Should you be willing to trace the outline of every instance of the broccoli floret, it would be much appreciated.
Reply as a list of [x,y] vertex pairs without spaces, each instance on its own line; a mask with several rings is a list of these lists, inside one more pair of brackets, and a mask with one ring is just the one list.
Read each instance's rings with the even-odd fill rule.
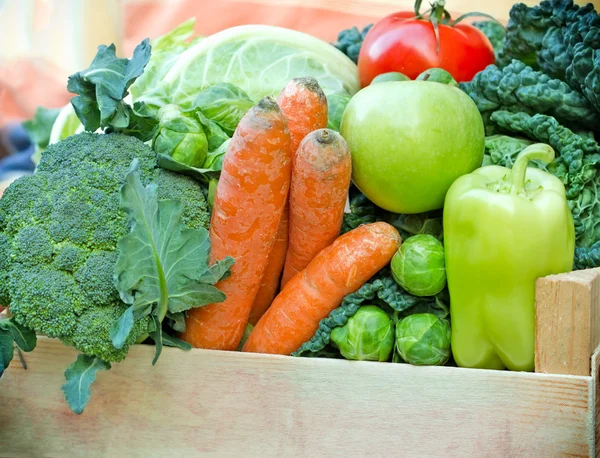
[[145,186],[154,181],[158,187],[158,199],[178,199],[185,205],[184,226],[191,228],[208,227],[210,218],[201,185],[191,178],[161,169],[157,166],[155,154],[150,147],[135,138],[119,134],[93,134],[87,132],[72,136],[46,148],[36,172],[12,182],[0,202],[0,303],[9,304],[15,320],[20,324],[49,337],[58,338],[82,352],[109,362],[121,361],[125,356],[129,346],[148,331],[148,320],[138,320],[124,347],[118,351],[111,343],[110,329],[128,307],[120,298],[113,279],[117,257],[117,241],[129,232],[132,223],[126,213],[120,209],[120,191],[133,159],[137,158],[140,177]]
[[187,176],[159,168],[156,172],[154,180],[158,187],[157,195],[159,200],[165,200],[176,199],[181,201],[184,205],[184,211],[182,221],[186,227],[197,229],[201,227],[208,228],[210,223],[210,214],[206,211],[207,205],[204,193],[198,193],[198,184]]

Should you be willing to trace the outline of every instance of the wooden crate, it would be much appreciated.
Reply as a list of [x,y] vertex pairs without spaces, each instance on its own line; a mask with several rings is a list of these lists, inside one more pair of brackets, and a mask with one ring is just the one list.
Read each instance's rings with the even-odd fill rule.
[[98,375],[89,405],[81,417],[70,412],[62,396],[63,371],[75,358],[77,352],[52,339],[41,338],[34,353],[26,354],[27,371],[16,358],[0,382],[0,457],[128,456],[309,457],[394,457],[509,457],[600,456],[599,384],[600,348],[593,353],[599,338],[600,268],[539,279],[537,290],[538,324],[536,374],[443,367],[415,367],[405,364],[358,362],[198,350],[187,352],[166,348],[155,368],[150,365],[154,350],[152,346],[135,346],[125,361]]

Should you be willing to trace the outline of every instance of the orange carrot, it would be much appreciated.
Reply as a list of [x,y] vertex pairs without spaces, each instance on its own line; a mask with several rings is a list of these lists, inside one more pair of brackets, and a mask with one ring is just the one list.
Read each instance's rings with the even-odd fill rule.
[[287,119],[290,132],[292,153],[296,152],[303,138],[311,132],[318,129],[325,128],[328,123],[328,109],[326,96],[315,78],[311,77],[302,77],[292,79],[279,94],[277,102]]
[[255,298],[251,311],[249,321],[254,326],[270,306],[278,291],[288,245],[288,207],[286,206],[283,212],[275,242],[269,256],[268,263],[262,278],[260,286]]
[[[277,102],[287,119],[290,133],[292,153],[295,153],[302,139],[308,134],[313,131],[327,126],[328,119],[327,102],[326,97],[316,79],[311,77],[303,77],[291,80],[284,88],[278,96]],[[288,246],[288,207],[286,206],[281,220],[276,242],[272,249],[269,260],[250,314],[250,323],[255,324],[269,307],[278,291]]]
[[224,158],[221,174],[216,191],[210,227],[211,251],[210,256],[211,262],[230,256],[236,260],[230,276],[215,285],[228,296],[225,301],[190,310],[186,322],[186,330],[181,337],[195,347],[226,350],[235,350],[240,342],[276,236],[288,193],[291,171],[290,135],[285,117],[273,98],[265,97],[242,118],[231,140]]
[[337,132],[327,129],[320,129],[307,135],[301,143],[294,157],[292,165],[292,176],[289,195],[290,208],[289,223],[289,242],[282,279],[282,288],[295,275],[304,269],[321,250],[331,244],[339,235],[342,223],[345,205],[351,178],[351,156],[346,142]]
[[314,335],[318,328],[320,320],[328,316],[331,311],[340,305],[345,296],[357,290],[376,273],[388,263],[401,244],[400,235],[394,227],[384,222],[378,222],[361,226],[341,236],[316,256],[304,271],[292,278],[275,299],[271,306],[255,326],[242,351],[249,352],[280,354],[291,354]]

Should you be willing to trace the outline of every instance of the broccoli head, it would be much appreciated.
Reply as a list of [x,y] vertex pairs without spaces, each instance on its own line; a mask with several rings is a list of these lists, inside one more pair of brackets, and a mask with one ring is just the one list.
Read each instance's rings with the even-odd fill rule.
[[147,332],[148,323],[143,320],[137,321],[123,349],[117,349],[111,344],[110,329],[128,307],[120,298],[113,279],[117,257],[117,241],[130,231],[131,221],[120,207],[120,189],[134,159],[138,159],[140,178],[144,184],[157,183],[159,200],[178,199],[184,204],[183,224],[190,229],[208,228],[210,218],[203,188],[191,178],[159,168],[152,148],[136,138],[119,134],[96,134],[84,132],[49,146],[43,154],[36,172],[12,182],[0,201],[0,304],[10,304],[11,312],[18,323],[44,335],[59,339],[86,354],[111,362],[122,361],[132,343]]

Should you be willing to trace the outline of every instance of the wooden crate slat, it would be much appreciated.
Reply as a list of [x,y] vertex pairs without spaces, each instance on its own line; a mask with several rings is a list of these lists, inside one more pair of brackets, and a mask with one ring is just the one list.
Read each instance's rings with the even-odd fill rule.
[[600,268],[596,268],[540,278],[536,286],[536,347],[535,370],[539,372],[557,374],[590,375],[590,362],[593,351],[600,343]]
[[186,352],[167,348],[155,368],[150,365],[154,349],[148,346],[134,346],[125,362],[115,365],[111,371],[99,373],[86,411],[79,417],[69,411],[62,397],[63,371],[76,357],[76,352],[54,340],[41,338],[35,351],[25,355],[29,370],[23,370],[16,358],[0,383],[0,456],[185,456],[200,454],[208,456],[439,456],[454,457],[475,456],[588,456],[593,447],[594,425],[594,405],[589,403],[592,377],[460,369],[449,367],[416,367],[400,364],[368,363],[196,350]]

